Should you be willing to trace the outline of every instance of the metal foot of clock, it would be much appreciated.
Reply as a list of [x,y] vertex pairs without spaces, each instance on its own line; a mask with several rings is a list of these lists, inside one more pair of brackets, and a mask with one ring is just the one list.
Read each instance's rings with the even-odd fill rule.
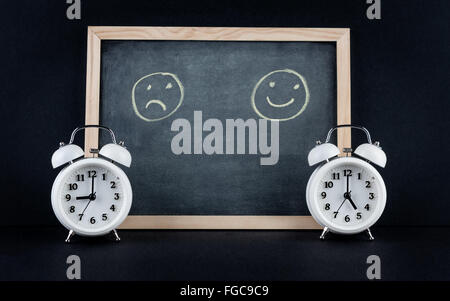
[[66,243],[70,243],[70,240],[73,235],[74,235],[74,231],[72,230],[70,230],[66,239],[65,240]]
[[325,227],[323,230],[322,234],[320,235],[320,239],[323,240],[324,240],[326,235],[329,231],[328,227]]
[[114,230],[113,228],[112,232],[114,235],[116,242],[119,242],[121,240],[115,228]]
[[372,240],[370,241],[374,240],[374,237],[373,237],[371,232],[369,228],[367,230],[368,237],[369,235],[369,240]]

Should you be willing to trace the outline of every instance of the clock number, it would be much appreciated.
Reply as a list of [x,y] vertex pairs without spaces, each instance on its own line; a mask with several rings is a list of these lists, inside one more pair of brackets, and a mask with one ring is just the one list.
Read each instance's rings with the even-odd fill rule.
[[328,202],[325,206],[325,210],[328,210],[326,211],[330,210],[330,205]]
[[332,188],[333,186],[333,182],[331,181],[327,182],[325,182],[325,188]]
[[79,221],[81,221],[84,214],[79,214]]
[[340,178],[340,173],[333,173],[332,175],[332,179],[335,180],[339,180]]
[[369,193],[369,199],[372,200],[373,200],[375,196],[374,193]]
[[370,181],[366,181],[366,188],[371,188],[371,182]]
[[106,180],[106,173],[103,173],[102,176],[102,180]]
[[356,216],[356,220],[357,218],[358,220],[362,218],[362,216],[361,212],[358,212]]
[[88,171],[88,176],[89,178],[94,177],[96,177],[96,171],[94,170],[90,171]]
[[114,213],[115,209],[115,205],[113,205],[110,207],[110,211],[111,209]]
[[76,183],[72,183],[74,184],[69,184],[69,190],[77,190],[78,186]]
[[347,221],[347,224],[350,220],[350,219],[349,215],[346,215],[344,219],[346,223]]
[[97,223],[96,222],[95,218],[93,217],[90,218],[90,223],[93,224]]
[[361,173],[358,173],[358,180],[361,180]]
[[65,197],[66,200],[69,201],[71,200],[71,195],[70,194],[66,194]]
[[323,192],[321,193],[322,199],[325,199],[327,195],[326,192]]
[[75,211],[75,206],[71,206],[69,209],[70,214],[71,213],[74,213]]
[[77,175],[77,181],[79,182],[82,181],[80,182],[84,181],[84,175],[79,175],[81,174]]
[[336,212],[333,212],[334,216],[334,218],[336,218],[338,214],[337,210]]
[[111,186],[112,189],[116,188],[116,183],[113,181],[110,182]]
[[352,176],[352,170],[348,169],[346,170],[344,170],[344,174],[345,178],[347,176]]
[[102,215],[102,220],[105,221],[108,219],[107,216],[107,214],[105,213],[103,214]]
[[366,205],[364,208],[368,211],[370,210],[370,206],[371,205],[367,204]]
[[119,199],[119,193],[115,193],[114,195],[114,199],[117,200]]

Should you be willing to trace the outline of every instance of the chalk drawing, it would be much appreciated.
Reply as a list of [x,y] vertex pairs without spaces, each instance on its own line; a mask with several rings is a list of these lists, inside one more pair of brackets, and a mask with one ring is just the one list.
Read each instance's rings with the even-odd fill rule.
[[270,106],[271,105],[273,107],[282,108],[280,107],[285,107],[293,103],[295,99],[296,98],[292,98],[287,102],[283,104],[276,104],[272,103],[269,96],[266,96],[266,99]]
[[[302,75],[295,71],[290,69],[284,69],[280,70],[275,70],[265,75],[258,81],[253,90],[251,96],[251,103],[252,107],[257,114],[262,118],[275,121],[285,121],[293,119],[297,117],[304,112],[309,102],[310,96],[309,88],[305,79]],[[276,84],[275,80],[271,80],[274,74],[284,74],[293,75],[295,80],[300,81],[292,87],[292,90],[296,91],[300,88],[300,84],[302,84],[304,88],[305,92],[305,97],[303,105],[299,110],[295,110],[295,113],[287,112],[285,117],[281,118],[272,118],[263,114],[257,106],[255,100],[256,94],[261,85],[269,80],[268,86],[272,89],[276,89]],[[303,101],[292,96],[288,101],[280,104],[275,103],[272,94],[272,98],[268,95],[266,95],[265,99],[268,104],[272,107],[277,108],[287,108],[295,102]]]
[[[132,89],[132,103],[135,114],[141,119],[147,122],[160,121],[172,115],[182,104],[184,97],[184,87],[176,74],[165,72],[156,72],[144,76],[135,83]],[[158,83],[157,81],[153,82],[151,80],[158,76],[162,76],[168,82],[165,86],[165,90],[169,90],[175,87],[179,87],[180,95],[177,100],[171,99],[160,90],[154,89]],[[136,101],[136,88],[141,84],[146,84],[147,86],[146,91],[148,91],[148,96],[152,96],[152,98],[142,101]],[[158,105],[162,110],[161,115],[157,117],[151,117],[145,116],[147,112],[153,109],[152,103]],[[166,112],[168,107],[175,107],[170,112]],[[158,112],[156,109],[151,112]],[[153,97],[157,95],[157,99]],[[177,105],[173,106],[174,102]],[[140,98],[144,96],[139,96]]]

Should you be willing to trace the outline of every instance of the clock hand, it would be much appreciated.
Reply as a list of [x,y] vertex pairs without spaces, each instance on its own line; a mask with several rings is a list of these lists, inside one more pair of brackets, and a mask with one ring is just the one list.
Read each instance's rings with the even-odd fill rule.
[[[84,213],[88,207],[89,205],[92,201],[93,200],[90,200],[82,212],[81,215],[82,217],[84,214]],[[81,221],[81,218],[80,219]]]
[[355,211],[356,209],[357,211],[357,207],[353,201],[350,196],[350,193],[348,193],[347,196],[347,198],[346,198],[351,204]]
[[92,176],[91,192],[91,195],[94,195],[94,180],[95,176]]
[[339,213],[339,211],[342,206],[346,200],[346,197],[339,207],[336,212]]
[[86,208],[85,206],[82,213],[81,211],[80,217],[81,215],[80,219],[80,221],[82,216],[83,218],[84,213],[91,203],[91,202],[95,200],[95,191],[94,194],[90,194],[89,197],[89,201],[86,206]]
[[76,200],[83,200],[87,199],[91,200],[95,200],[94,185],[94,177],[92,177],[91,194],[90,194],[87,196],[82,196],[76,197]]
[[351,204],[355,211],[357,208],[350,195],[351,191],[349,191],[349,178],[350,174],[347,175],[346,188],[346,193],[344,195],[345,199],[347,199]]
[[96,194],[95,192],[93,195],[92,193],[89,197],[89,201],[88,203],[82,212],[81,215],[82,217],[84,214],[84,213],[92,201],[94,201],[96,198],[95,194]]
[[347,175],[346,188],[346,193],[349,194],[349,174]]

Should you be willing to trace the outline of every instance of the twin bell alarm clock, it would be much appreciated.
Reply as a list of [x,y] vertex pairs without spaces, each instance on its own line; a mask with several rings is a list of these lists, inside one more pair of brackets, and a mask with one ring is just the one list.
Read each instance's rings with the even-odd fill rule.
[[[371,241],[373,238],[370,228],[380,217],[384,210],[387,196],[385,184],[381,176],[373,165],[384,168],[387,160],[385,152],[381,148],[378,142],[372,143],[369,131],[363,127],[348,125],[340,125],[330,130],[324,143],[318,141],[316,146],[311,150],[308,156],[308,162],[311,167],[317,165],[308,182],[306,192],[307,206],[312,216],[324,229],[320,238],[324,239],[329,231],[341,234],[354,234],[366,231]],[[367,142],[358,146],[350,157],[352,149],[343,149],[347,156],[339,157],[341,153],[337,146],[329,142],[332,133],[338,128],[347,127],[363,130],[367,137]]]
[[[69,242],[72,235],[77,234],[83,236],[98,236],[113,233],[118,242],[120,239],[115,229],[121,224],[128,215],[132,202],[132,189],[129,179],[119,165],[130,167],[132,158],[129,152],[124,146],[123,142],[117,143],[113,131],[107,127],[94,125],[88,125],[74,129],[68,144],[60,143],[59,149],[54,152],[51,159],[52,167],[56,168],[65,165],[56,178],[53,184],[51,194],[51,201],[53,210],[60,223],[70,231],[65,242]],[[87,128],[97,128],[108,131],[112,137],[112,142],[103,146],[100,150],[94,149],[88,150],[92,157],[88,158],[83,157],[85,153],[80,146],[73,144],[74,139],[77,132]]]

